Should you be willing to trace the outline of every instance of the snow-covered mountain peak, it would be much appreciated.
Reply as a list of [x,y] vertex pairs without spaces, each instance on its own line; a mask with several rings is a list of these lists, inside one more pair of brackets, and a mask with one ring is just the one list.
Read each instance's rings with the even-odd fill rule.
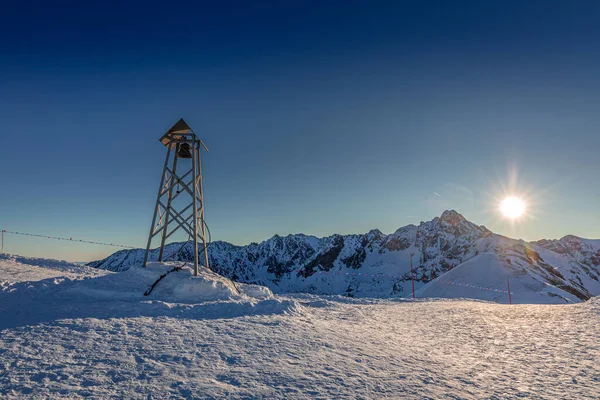
[[380,236],[384,234],[378,229],[372,229],[366,234],[369,236]]
[[600,251],[600,240],[588,239],[572,235],[567,235],[557,240],[549,240],[545,239],[539,240],[534,243],[545,248],[561,253],[573,253],[571,252],[590,253]]
[[409,224],[409,225],[404,226],[397,229],[392,235],[396,235],[409,234],[416,232],[416,231],[418,228],[417,226],[413,224]]
[[445,210],[440,217],[440,220],[448,223],[454,225],[456,225],[464,222],[467,221],[461,214],[454,210]]
[[600,240],[588,239],[580,237],[573,235],[567,235],[562,238],[558,241],[565,245],[570,247],[576,250],[582,250],[590,252],[591,251],[595,251],[600,250]]
[[581,237],[569,234],[564,236],[560,239],[558,239],[562,242],[580,242],[584,239]]
[[452,210],[448,210],[443,212],[441,217],[436,217],[430,221],[421,223],[418,228],[417,238],[426,238],[426,240],[438,240],[438,238],[450,240],[457,240],[460,238],[464,238],[468,240],[475,240],[491,234],[489,230],[483,226],[479,226],[469,221],[456,211]]

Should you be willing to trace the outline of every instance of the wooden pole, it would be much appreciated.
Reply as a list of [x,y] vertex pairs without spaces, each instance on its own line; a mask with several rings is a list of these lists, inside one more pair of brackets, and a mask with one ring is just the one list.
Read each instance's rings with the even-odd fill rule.
[[414,272],[412,262],[412,258],[414,254],[412,253],[411,252],[409,259],[410,258],[411,277],[412,285],[412,296],[413,300],[415,298],[414,291]]
[[198,191],[197,160],[197,154],[199,151],[196,140],[192,140],[192,150],[193,158],[192,162],[193,174],[193,216],[194,222],[193,227],[194,243],[193,247],[194,253],[194,275],[197,276],[199,275],[198,235],[198,208],[197,195]]
[[507,278],[508,294],[509,298],[509,302],[512,306],[512,298],[510,289],[510,285],[508,275]]
[[[198,165],[199,193],[198,193],[201,205],[200,212],[200,217],[202,221],[201,228],[202,239],[204,251],[205,267],[210,270],[208,255],[208,251],[206,239],[205,222],[205,206],[203,194],[203,182],[202,175],[201,154],[201,150],[198,145],[198,156],[197,161]],[[204,146],[207,151],[206,146]]]

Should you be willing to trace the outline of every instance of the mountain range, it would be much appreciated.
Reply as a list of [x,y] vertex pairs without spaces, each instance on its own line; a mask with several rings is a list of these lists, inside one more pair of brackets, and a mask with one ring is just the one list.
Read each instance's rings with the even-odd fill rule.
[[[411,297],[414,277],[415,297],[463,297],[507,303],[559,303],[580,302],[600,294],[600,241],[569,235],[557,240],[542,240],[530,242],[508,238],[469,221],[456,211],[448,210],[432,220],[415,225],[407,225],[390,234],[384,234],[376,229],[364,234],[334,235],[322,238],[301,234],[282,236],[277,235],[260,243],[238,246],[222,241],[211,242],[208,250],[211,269],[235,281],[263,285],[278,293],[306,292],[320,294],[331,294],[355,297]],[[121,271],[142,263],[145,249],[119,251],[102,260],[91,262],[88,266],[113,271]],[[193,252],[191,244],[171,243],[165,247],[166,260],[193,261]],[[157,260],[159,250],[152,250],[149,260]]]

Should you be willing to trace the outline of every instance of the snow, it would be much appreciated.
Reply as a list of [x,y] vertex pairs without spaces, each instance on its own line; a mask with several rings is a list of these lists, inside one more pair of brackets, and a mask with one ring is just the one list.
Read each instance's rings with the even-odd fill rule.
[[415,292],[417,298],[429,297],[452,298],[474,298],[501,303],[510,303],[509,299],[507,277],[510,283],[511,295],[513,303],[526,304],[554,304],[575,303],[581,301],[570,293],[548,284],[527,271],[523,272],[516,269],[505,260],[501,259],[496,253],[482,253],[442,275]]
[[[151,263],[147,269],[133,267],[123,272],[92,275],[86,269],[56,268],[43,261],[39,267],[4,258],[0,260],[0,394],[0,398],[13,399],[46,398],[390,398],[558,398],[591,399],[600,397],[600,299],[565,305],[508,305],[479,301],[455,300],[357,299],[306,294],[274,295],[266,288],[236,283],[205,270],[196,278],[187,266],[164,277],[149,296],[142,295],[160,276],[183,263]],[[488,267],[504,272],[492,257]],[[456,268],[457,273],[470,267],[466,263]]]
[[[403,227],[388,235],[374,229],[365,234],[334,235],[324,238],[302,235],[274,236],[266,241],[245,246],[237,246],[224,242],[212,242],[208,249],[210,265],[215,271],[236,281],[265,286],[276,294],[305,293],[328,295],[334,294],[365,298],[393,298],[410,296],[412,288],[410,258],[412,253],[415,289],[432,297],[467,298],[504,302],[508,301],[507,296],[492,296],[492,291],[499,293],[506,289],[506,276],[514,283],[515,301],[519,303],[556,303],[579,302],[600,294],[600,241],[580,238],[570,235],[558,240],[542,240],[529,243],[495,234],[484,227],[468,221],[456,211],[449,210],[430,221]],[[102,260],[91,262],[89,266],[112,271],[123,271],[141,264],[145,254],[144,249],[122,250]],[[164,247],[166,260],[191,261],[194,253],[191,244],[172,243]],[[441,276],[458,267],[463,271],[456,287],[441,288]],[[471,290],[482,282],[491,285],[492,290]],[[159,249],[155,249],[149,253],[149,260],[158,260]],[[489,263],[483,253],[495,254],[496,261]],[[492,276],[485,277],[487,267],[491,270]],[[480,267],[475,261],[483,261]],[[446,281],[454,275],[446,276]]]
[[105,275],[107,272],[86,266],[64,261],[25,257],[14,255],[0,254],[0,281],[12,282],[29,281],[33,281],[56,277],[68,277],[74,279],[80,279],[85,277]]

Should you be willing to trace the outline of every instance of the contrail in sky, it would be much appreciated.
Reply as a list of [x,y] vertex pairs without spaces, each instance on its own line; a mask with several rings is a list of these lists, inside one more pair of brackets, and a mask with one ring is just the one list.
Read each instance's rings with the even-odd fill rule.
[[436,192],[433,192],[435,195],[441,198],[443,198],[441,195]]

